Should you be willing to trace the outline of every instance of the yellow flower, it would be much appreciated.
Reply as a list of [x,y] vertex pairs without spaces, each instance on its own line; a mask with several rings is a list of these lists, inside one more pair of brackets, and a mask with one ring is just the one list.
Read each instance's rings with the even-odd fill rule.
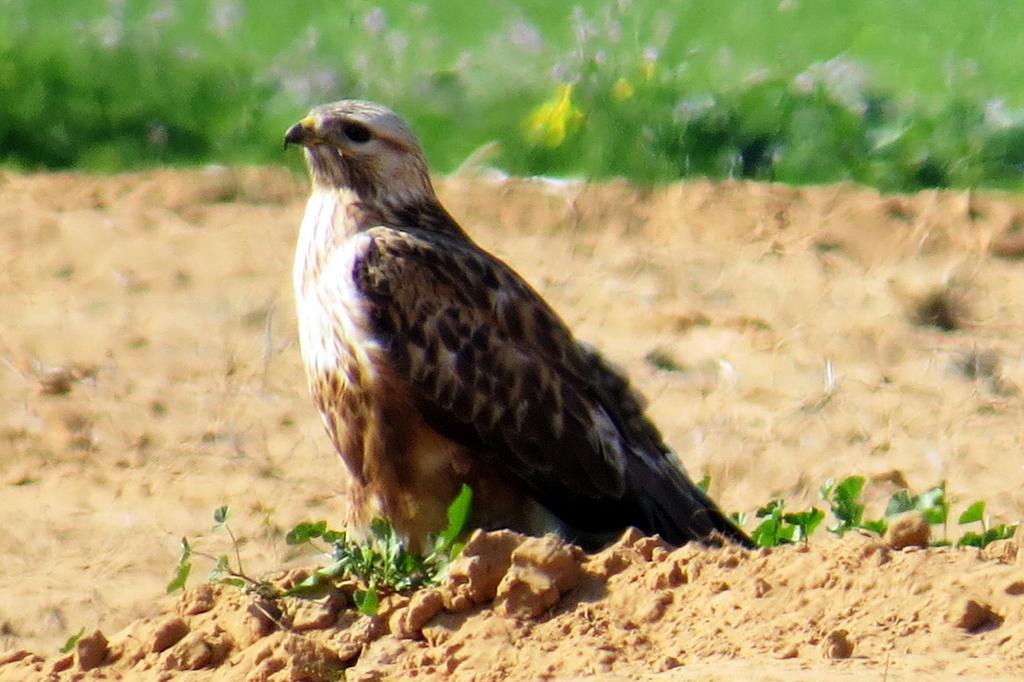
[[567,135],[577,129],[582,121],[583,115],[581,111],[572,104],[572,92],[574,87],[570,84],[558,86],[553,97],[539,106],[528,118],[525,123],[527,137],[532,143],[537,144],[541,143],[550,148],[558,147],[563,143]]
[[634,89],[628,80],[623,77],[621,77],[614,85],[612,89],[612,98],[616,101],[622,101],[631,98],[634,94]]

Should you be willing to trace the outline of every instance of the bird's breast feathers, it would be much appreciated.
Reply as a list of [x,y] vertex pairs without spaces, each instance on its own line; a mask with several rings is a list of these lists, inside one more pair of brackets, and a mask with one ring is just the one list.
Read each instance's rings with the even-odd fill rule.
[[310,382],[314,383],[326,375],[338,374],[342,387],[356,379],[360,372],[365,379],[371,379],[378,347],[367,319],[368,302],[359,290],[352,273],[372,241],[365,235],[355,231],[344,197],[335,192],[315,192],[308,202],[300,233],[293,275],[301,349]]

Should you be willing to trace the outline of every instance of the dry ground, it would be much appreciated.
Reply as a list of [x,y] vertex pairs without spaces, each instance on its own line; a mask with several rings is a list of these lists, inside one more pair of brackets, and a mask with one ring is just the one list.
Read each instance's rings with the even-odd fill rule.
[[[279,170],[158,171],[105,178],[70,175],[0,175],[0,396],[0,554],[0,662],[0,679],[37,679],[47,670],[74,678],[90,654],[64,659],[55,651],[70,633],[102,629],[120,658],[87,673],[96,678],[157,679],[163,670],[207,666],[182,677],[241,679],[277,668],[279,679],[316,679],[340,666],[339,636],[370,642],[349,677],[500,679],[815,679],[1020,679],[1024,674],[1024,572],[1013,541],[987,551],[940,549],[895,552],[869,538],[817,536],[810,546],[752,553],[663,548],[629,539],[598,558],[570,557],[574,574],[560,603],[536,616],[510,615],[504,602],[444,610],[405,639],[389,634],[386,620],[355,620],[342,595],[300,633],[230,627],[253,607],[242,594],[202,588],[202,564],[185,600],[164,596],[183,534],[211,553],[228,551],[226,537],[210,533],[213,508],[227,503],[248,573],[313,564],[315,556],[292,556],[281,534],[302,518],[341,519],[341,471],[303,386],[289,282],[291,253],[306,183]],[[875,514],[900,481],[918,490],[945,479],[956,509],[981,497],[996,520],[1014,522],[1024,513],[1024,350],[1024,266],[1018,260],[1024,200],[1015,196],[933,192],[889,198],[850,185],[800,189],[756,184],[695,182],[648,190],[615,183],[596,186],[456,177],[439,183],[443,200],[473,235],[533,281],[576,331],[624,366],[650,400],[650,411],[695,477],[711,474],[713,494],[727,510],[749,510],[777,495],[796,508],[815,503],[822,480],[858,472],[873,479],[867,495]],[[971,599],[992,611],[972,620]]]

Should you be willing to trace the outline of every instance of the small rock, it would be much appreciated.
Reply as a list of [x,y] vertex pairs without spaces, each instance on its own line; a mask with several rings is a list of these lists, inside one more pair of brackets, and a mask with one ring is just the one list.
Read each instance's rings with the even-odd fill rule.
[[652,579],[649,582],[654,589],[661,589],[677,587],[685,583],[688,578],[680,566],[678,562],[671,560],[665,560],[654,570]]
[[100,666],[106,661],[109,651],[108,641],[101,631],[97,629],[91,635],[80,637],[76,643],[74,655],[76,664],[81,670],[86,671]]
[[73,384],[88,379],[96,378],[97,367],[82,365],[68,365],[66,366],[55,366],[38,368],[36,372],[40,393],[44,395],[66,395],[72,390]]
[[328,639],[327,643],[340,662],[349,662],[359,657],[364,648],[374,641],[387,634],[388,630],[387,623],[379,616],[370,617],[361,615],[354,611],[344,611],[339,617],[338,622],[334,628],[335,634]]
[[633,548],[647,561],[652,561],[656,552],[669,550],[672,547],[658,536],[645,536],[634,543]]
[[574,587],[578,582],[581,574],[582,552],[579,548],[565,543],[554,535],[548,535],[541,538],[528,538],[512,553],[512,565],[498,587],[494,602],[495,610],[502,615],[522,618],[537,616],[555,604],[563,593]]
[[830,632],[823,641],[822,648],[825,658],[834,660],[847,659],[853,654],[854,646],[848,635],[848,631],[840,629]]
[[982,548],[980,554],[984,558],[1006,564],[1012,564],[1017,562],[1019,551],[1019,546],[1016,540],[1011,539],[994,541]]
[[1004,589],[1005,593],[1012,596],[1019,596],[1024,594],[1024,580],[1017,580],[1008,584]]
[[441,593],[445,608],[451,611],[461,611],[494,599],[499,584],[509,568],[513,551],[524,541],[523,536],[507,531],[482,532],[478,530],[472,534],[459,557],[450,565],[447,579]]
[[957,627],[973,634],[981,631],[995,628],[1002,624],[1004,618],[994,611],[989,605],[973,599],[965,599],[956,605],[952,613],[952,620]]
[[278,630],[262,640],[258,645],[250,648],[241,656],[233,659],[243,669],[247,669],[245,680],[305,680],[309,682],[320,682],[342,679],[342,662],[334,651],[316,638],[305,635]]
[[909,512],[898,516],[891,521],[885,535],[886,544],[891,548],[898,550],[913,547],[927,547],[930,539],[930,525],[920,512]]
[[219,622],[230,638],[235,642],[238,647],[243,649],[248,647],[271,632],[274,627],[274,620],[269,616],[280,617],[275,611],[267,611],[272,605],[268,602],[258,601],[251,604],[245,609],[232,608],[226,612]]
[[794,644],[783,644],[775,649],[775,653],[776,657],[783,660],[797,658],[799,655],[799,648]]
[[185,621],[179,617],[170,617],[160,622],[155,629],[152,640],[151,651],[155,653],[161,653],[175,644],[183,638],[189,631],[189,627]]
[[49,668],[51,675],[65,671],[71,668],[74,662],[74,658],[73,654],[68,654],[57,659],[52,662]]
[[758,598],[764,597],[771,589],[771,585],[762,578],[757,578],[754,583],[754,596]]
[[26,660],[28,661],[43,660],[39,656],[25,649],[19,649],[0,654],[0,665],[3,665]]
[[413,595],[407,607],[397,610],[390,619],[389,624],[390,631],[397,637],[405,639],[421,638],[423,626],[443,608],[443,599],[439,590],[433,589],[423,589]]
[[191,632],[174,645],[168,652],[163,665],[164,670],[197,670],[210,664],[212,657],[212,648],[205,638],[204,634],[200,632]]
[[66,367],[53,367],[47,369],[38,376],[39,388],[39,392],[44,395],[63,395],[67,394],[71,391],[72,385],[76,379],[70,368]]
[[602,578],[609,578],[622,572],[633,563],[642,559],[634,550],[613,545],[592,556],[587,562],[586,569],[589,574]]
[[672,592],[664,591],[651,598],[646,604],[638,608],[636,615],[636,621],[640,624],[651,624],[660,620],[663,616],[667,608],[673,602]]
[[178,605],[178,612],[183,615],[195,615],[207,612],[211,610],[215,603],[217,589],[212,583],[203,583],[187,589],[181,599]]
[[298,631],[327,628],[335,623],[338,612],[344,603],[341,593],[333,593],[318,600],[306,599],[299,599],[293,613],[291,625],[293,630]]

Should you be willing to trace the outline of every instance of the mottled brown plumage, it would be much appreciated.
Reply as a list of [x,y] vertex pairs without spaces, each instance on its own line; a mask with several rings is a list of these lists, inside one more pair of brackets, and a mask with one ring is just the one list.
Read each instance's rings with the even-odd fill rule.
[[678,543],[721,535],[746,545],[749,541],[682,472],[626,380],[593,349],[575,340],[565,324],[535,291],[508,266],[476,245],[437,201],[416,137],[394,112],[373,103],[349,100],[318,107],[286,133],[285,142],[304,145],[313,187],[299,235],[294,273],[301,346],[311,390],[349,475],[349,530],[359,536],[375,516],[386,516],[413,549],[419,547],[429,531],[443,527],[446,507],[464,481],[475,488],[474,522],[481,527],[507,527],[533,533],[554,530],[587,546],[598,546],[631,525]]

